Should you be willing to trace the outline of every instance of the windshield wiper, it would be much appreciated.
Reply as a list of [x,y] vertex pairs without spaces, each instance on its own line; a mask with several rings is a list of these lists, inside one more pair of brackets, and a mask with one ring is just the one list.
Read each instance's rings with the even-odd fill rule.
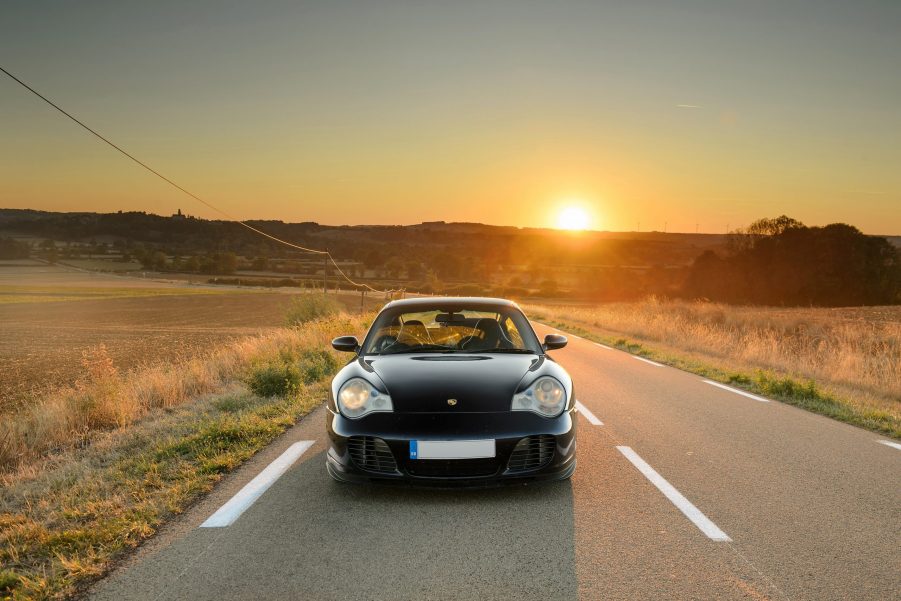
[[512,349],[498,348],[496,349],[488,349],[484,350],[472,351],[470,352],[477,353],[496,353],[519,354],[538,354],[534,351],[527,349],[516,348]]
[[448,353],[459,352],[458,350],[451,347],[447,347],[435,345],[433,346],[424,346],[401,349],[393,351],[386,349],[379,353],[380,355],[403,354],[430,353]]

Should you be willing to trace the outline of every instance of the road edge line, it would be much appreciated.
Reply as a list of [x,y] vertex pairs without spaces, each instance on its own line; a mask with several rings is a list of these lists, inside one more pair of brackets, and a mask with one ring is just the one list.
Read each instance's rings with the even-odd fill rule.
[[741,395],[759,402],[769,403],[771,399],[767,399],[742,390],[737,389],[715,381],[704,378],[703,382],[710,385]]
[[891,447],[896,449],[901,450],[901,444],[892,441],[886,440],[877,440],[878,443]]
[[294,443],[243,487],[230,499],[199,526],[202,528],[227,527],[233,523],[313,445],[316,441],[306,440]]
[[631,354],[630,354],[634,359],[647,363],[654,366],[660,367],[664,367],[665,365],[637,355]]

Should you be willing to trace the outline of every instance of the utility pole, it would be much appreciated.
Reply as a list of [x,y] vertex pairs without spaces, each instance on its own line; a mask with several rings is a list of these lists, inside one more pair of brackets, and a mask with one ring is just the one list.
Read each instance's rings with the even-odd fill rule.
[[326,295],[328,290],[328,254],[325,254],[323,260],[323,269],[324,267],[323,276],[323,294]]
[[360,311],[362,315],[365,311],[365,305],[364,305],[366,290],[362,288],[361,289],[361,296]]

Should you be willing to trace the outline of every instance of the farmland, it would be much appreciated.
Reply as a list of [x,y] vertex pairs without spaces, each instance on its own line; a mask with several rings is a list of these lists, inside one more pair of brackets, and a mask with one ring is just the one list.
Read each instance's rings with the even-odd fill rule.
[[[223,342],[269,330],[284,325],[284,314],[294,295],[285,291],[265,292],[247,289],[202,286],[80,272],[61,267],[43,266],[2,266],[0,270],[0,396],[0,412],[10,410],[41,396],[55,387],[71,385],[81,376],[83,353],[102,343],[119,370],[134,369],[148,364],[193,357],[211,350]],[[359,296],[342,296],[350,306],[359,307]]]

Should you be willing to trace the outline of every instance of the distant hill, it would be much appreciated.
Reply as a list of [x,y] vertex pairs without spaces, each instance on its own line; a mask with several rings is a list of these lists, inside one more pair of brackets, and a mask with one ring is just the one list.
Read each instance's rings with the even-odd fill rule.
[[[748,231],[730,235],[647,232],[580,232],[437,221],[404,226],[329,226],[312,222],[290,223],[274,220],[247,221],[252,227],[301,247],[328,250],[349,276],[376,287],[456,294],[608,300],[632,299],[652,294],[716,299],[736,303],[787,304],[891,304],[901,301],[901,237],[866,236],[844,223],[813,229],[784,216],[772,220],[762,219],[751,226],[779,227],[778,231]],[[284,245],[231,221],[201,219],[183,215],[161,216],[143,212],[93,213],[60,213],[0,208],[0,254],[9,259],[32,255],[51,261],[102,261],[82,268],[107,269],[113,261],[145,270],[235,276],[217,283],[320,287],[337,283],[337,273],[319,256]]]
[[[453,255],[461,259],[490,261],[497,265],[614,265],[638,267],[687,265],[705,250],[721,247],[727,242],[724,235],[645,232],[563,232],[559,230],[486,225],[477,223],[430,222],[406,226],[327,226],[313,222],[291,223],[276,221],[252,220],[248,224],[275,236],[303,246],[329,250],[339,258],[375,264],[395,256],[405,261],[418,257],[438,269]],[[192,254],[208,252],[231,251],[243,256],[284,256],[299,253],[248,230],[233,222],[202,219],[178,215],[167,217],[142,212],[98,213],[58,213],[32,210],[0,209],[0,231],[10,235],[26,235],[72,243],[107,242],[129,247],[137,245],[153,246],[171,254]]]

